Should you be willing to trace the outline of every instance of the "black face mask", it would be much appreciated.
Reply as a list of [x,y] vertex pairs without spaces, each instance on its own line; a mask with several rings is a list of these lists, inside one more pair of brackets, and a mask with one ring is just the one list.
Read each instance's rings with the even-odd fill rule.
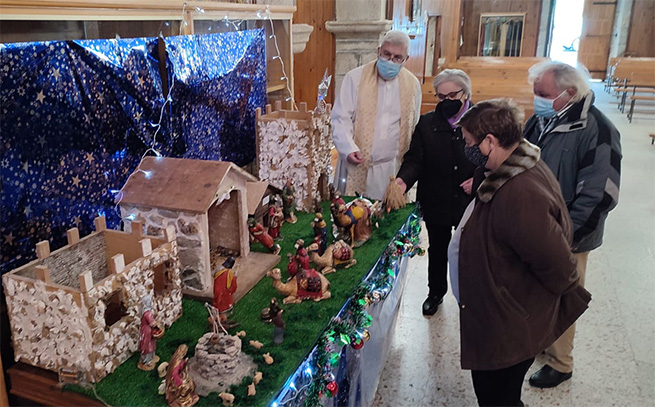
[[437,109],[447,118],[451,118],[458,113],[462,106],[462,101],[458,99],[454,100],[448,99],[444,99],[437,105]]

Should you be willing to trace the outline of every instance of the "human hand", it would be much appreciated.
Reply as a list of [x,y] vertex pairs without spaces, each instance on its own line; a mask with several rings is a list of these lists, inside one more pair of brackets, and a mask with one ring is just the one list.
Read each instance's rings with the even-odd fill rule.
[[395,180],[396,184],[401,188],[403,194],[404,193],[405,193],[407,189],[407,185],[406,184],[402,178],[397,177]]
[[348,154],[347,159],[348,162],[354,165],[358,165],[362,163],[364,160],[362,155],[360,151],[358,151]]
[[463,189],[465,193],[470,195],[471,194],[473,178],[469,178],[460,184],[460,187]]

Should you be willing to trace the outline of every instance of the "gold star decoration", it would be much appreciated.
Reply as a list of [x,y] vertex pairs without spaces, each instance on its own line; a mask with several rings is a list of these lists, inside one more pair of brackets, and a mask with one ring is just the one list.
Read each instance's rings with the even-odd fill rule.
[[42,104],[45,98],[45,96],[42,90],[37,94],[37,101],[41,102]]
[[54,70],[53,68],[53,74],[56,80],[59,80],[60,76],[60,73],[59,68],[55,68]]
[[135,119],[138,121],[142,120],[141,119],[142,114],[141,112],[137,112],[135,115]]
[[143,80],[140,76],[138,76],[138,80],[139,86],[143,86],[145,82],[144,78]]
[[77,175],[72,178],[73,184],[74,186],[79,187],[80,182],[81,182],[80,178]]
[[8,233],[10,234],[5,234],[4,236],[5,240],[8,245],[13,245],[13,243],[14,237],[12,232]]
[[86,153],[86,158],[85,158],[86,160],[89,164],[93,162],[94,160],[93,154],[91,153]]
[[101,92],[99,93],[98,94],[98,100],[102,103],[103,103],[104,97],[103,93]]

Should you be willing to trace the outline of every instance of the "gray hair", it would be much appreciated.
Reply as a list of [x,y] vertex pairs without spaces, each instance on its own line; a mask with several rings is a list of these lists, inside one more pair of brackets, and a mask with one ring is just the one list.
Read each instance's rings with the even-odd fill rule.
[[462,88],[469,99],[470,99],[471,95],[471,81],[468,75],[463,71],[459,69],[445,69],[435,76],[433,83],[434,90],[436,95],[438,86],[445,82],[452,82],[456,84]]
[[407,56],[409,49],[410,44],[410,40],[409,36],[405,33],[401,31],[395,30],[390,30],[384,36],[380,43],[380,47],[387,43],[391,45],[400,45],[404,46],[405,50],[405,56]]
[[576,89],[576,93],[571,100],[573,102],[578,102],[590,92],[589,82],[589,72],[581,63],[578,68],[573,67],[565,63],[549,60],[533,65],[528,72],[528,80],[531,84],[536,81],[540,81],[543,76],[548,72],[552,72],[555,83],[560,92],[564,92],[567,88],[572,88]]

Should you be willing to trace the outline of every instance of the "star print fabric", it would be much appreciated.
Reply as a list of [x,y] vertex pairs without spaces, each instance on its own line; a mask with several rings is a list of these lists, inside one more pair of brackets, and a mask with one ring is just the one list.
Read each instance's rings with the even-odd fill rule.
[[[255,155],[255,108],[266,104],[265,40],[263,30],[246,31],[196,36],[170,37],[165,39],[147,38],[0,44],[0,220],[1,274],[35,259],[35,243],[49,239],[52,251],[66,244],[66,229],[78,226],[81,237],[93,231],[93,218],[104,215],[110,228],[119,228],[120,221],[115,202],[117,193],[150,147],[165,156],[232,161],[241,166],[251,162]],[[165,46],[167,61],[160,65],[159,46]],[[164,67],[165,85],[159,66]]]

